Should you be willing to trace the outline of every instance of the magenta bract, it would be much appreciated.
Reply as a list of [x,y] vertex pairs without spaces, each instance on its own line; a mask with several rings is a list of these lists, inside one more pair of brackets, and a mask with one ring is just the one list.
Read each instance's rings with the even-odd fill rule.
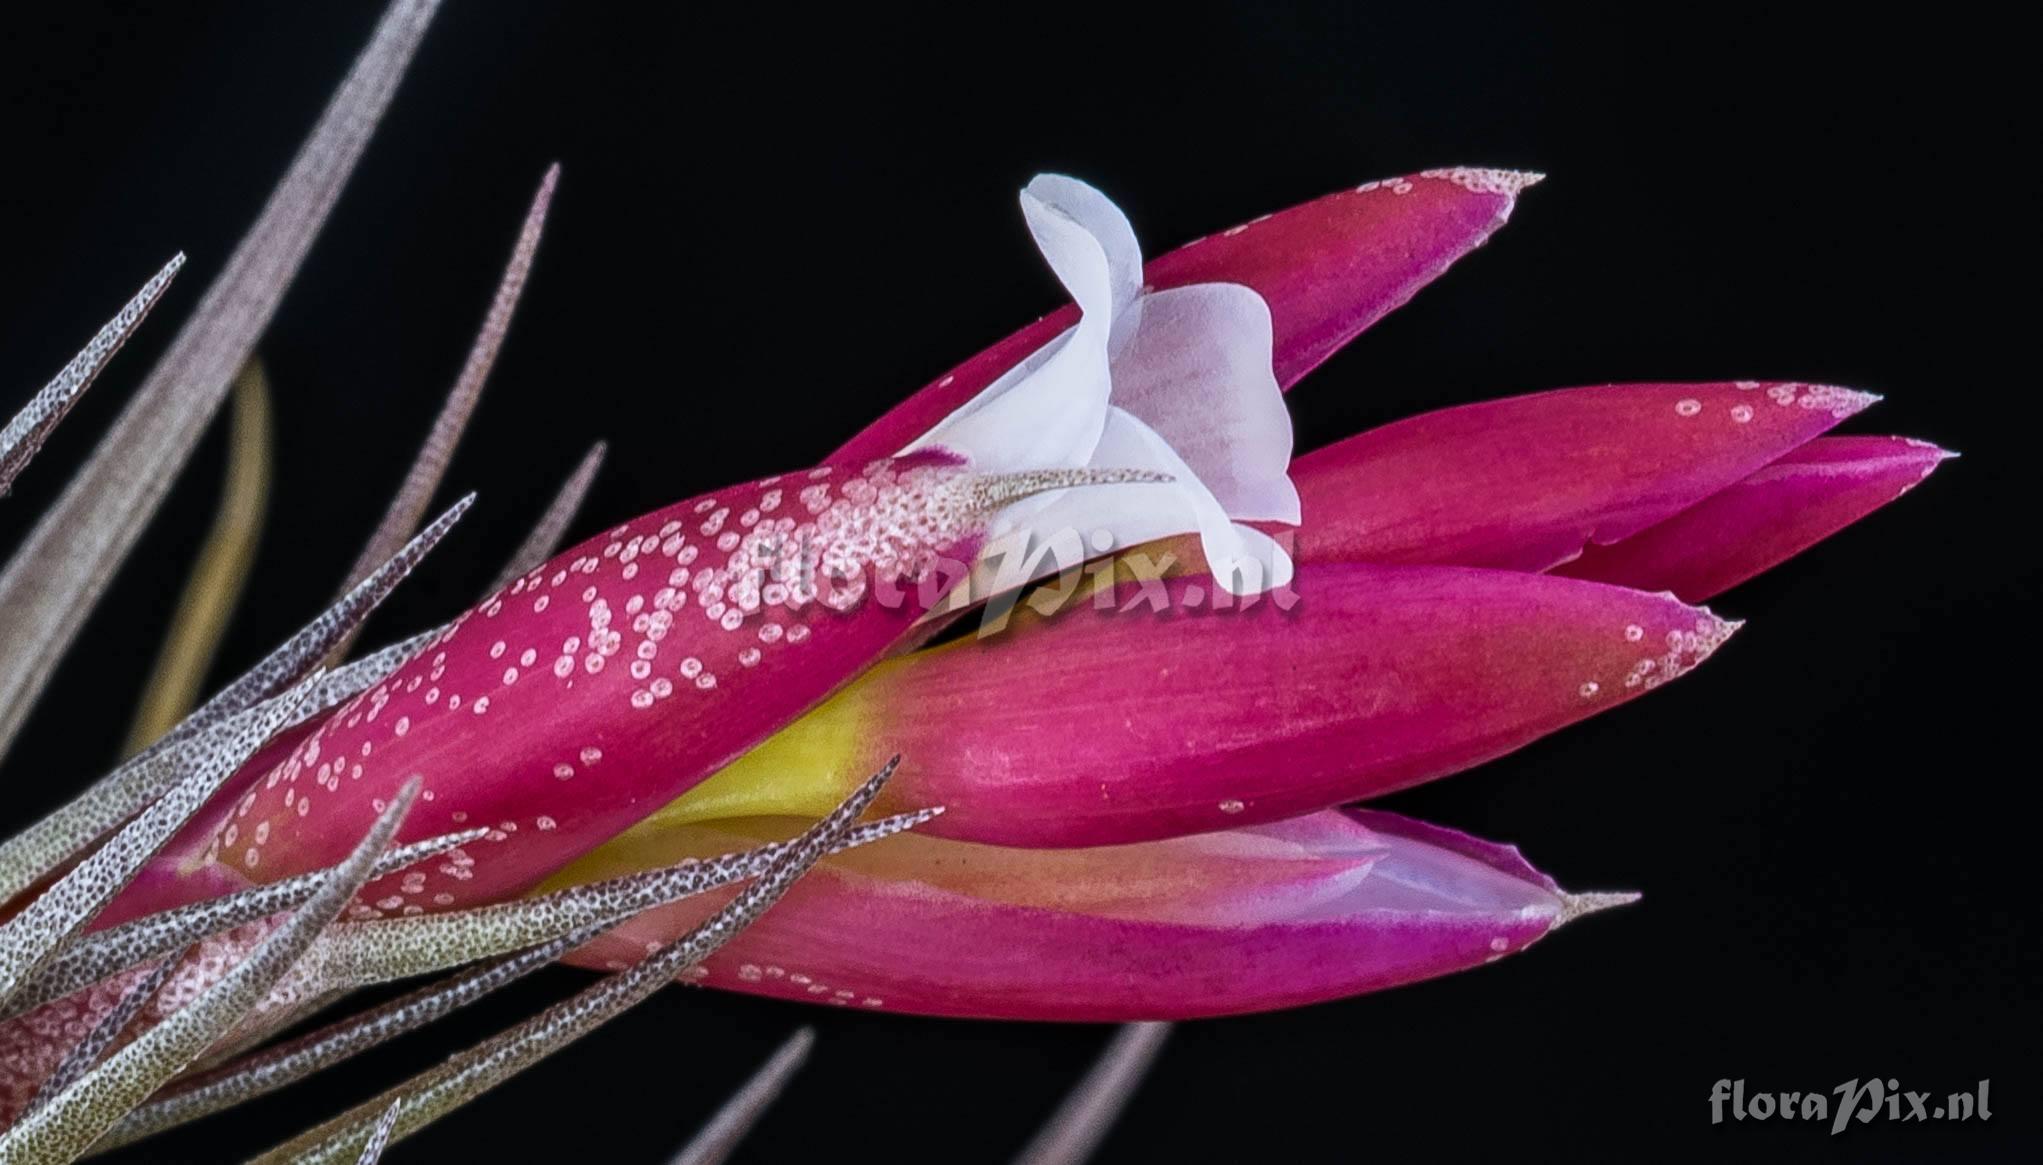
[[[1567,895],[1511,850],[1383,812],[1324,812],[1281,823],[1130,846],[1053,851],[970,845],[905,836],[830,860],[692,977],[706,984],[803,1001],[939,1015],[1062,1020],[1177,1019],[1280,1008],[1389,987],[1490,962],[1524,948],[1579,913],[1632,896]],[[591,967],[637,960],[649,944],[667,941],[713,910],[721,895],[647,913],[575,955]],[[704,832],[700,845],[729,844],[740,836]]]
[[1580,557],[1557,568],[1558,573],[1651,590],[1668,590],[1698,602],[1763,572],[1903,495],[1954,454],[1926,442],[1902,437],[1848,436],[1820,438],[1796,449],[1668,519],[1620,541],[1588,547]]
[[[411,663],[333,714],[264,771],[252,772],[155,862],[157,870],[226,869],[246,879],[271,879],[328,865],[407,778],[422,777],[425,790],[403,829],[406,841],[473,826],[493,827],[488,841],[371,885],[356,916],[388,910],[442,908],[514,895],[579,853],[596,846],[737,756],[875,661],[910,630],[974,556],[987,511],[973,491],[981,481],[942,457],[920,456],[769,478],[659,510],[568,551],[461,616]],[[175,894],[158,880],[137,888]]]
[[1624,539],[1734,484],[1874,402],[1871,395],[1827,386],[1744,381],[1719,383],[1629,384],[1558,390],[1438,410],[1380,427],[1299,458],[1293,470],[1305,515],[1294,551],[1302,559],[1453,564],[1540,572],[1575,558],[1586,547]]
[[[941,804],[947,812],[920,832],[1006,846],[1061,847],[1118,844],[1276,820],[1364,798],[1460,771],[1658,687],[1707,659],[1736,626],[1670,597],[1573,579],[1461,567],[1305,563],[1290,610],[1269,597],[1216,609],[1204,576],[1121,585],[1104,611],[1091,603],[982,639],[966,639],[882,666],[773,741],[771,770],[794,769],[779,785],[808,790],[802,810],[832,804],[895,751],[907,758],[881,803],[890,810]],[[711,801],[726,816],[746,810]]]
[[[1518,194],[1541,176],[1517,171],[1459,168],[1372,182],[1357,190],[1338,192],[1195,241],[1147,262],[1142,275],[1147,287],[1166,289],[1211,282],[1243,285],[1258,293],[1269,308],[1273,328],[1272,365],[1278,384],[1286,390],[1359,333],[1410,298],[1508,221]],[[956,367],[861,431],[833,455],[834,460],[892,456],[1078,320],[1076,306],[1066,306],[1045,316]]]

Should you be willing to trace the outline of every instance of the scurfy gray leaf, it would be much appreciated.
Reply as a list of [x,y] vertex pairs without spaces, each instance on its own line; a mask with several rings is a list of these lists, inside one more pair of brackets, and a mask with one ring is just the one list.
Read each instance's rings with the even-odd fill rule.
[[598,440],[585,454],[578,466],[565,481],[540,519],[490,588],[490,592],[500,591],[521,575],[536,569],[552,557],[560,541],[582,505],[607,453],[607,443]]
[[876,796],[899,763],[897,756],[822,821],[793,841],[774,866],[710,919],[628,970],[617,972],[561,1003],[257,1158],[261,1162],[343,1162],[360,1149],[382,1107],[401,1095],[406,1100],[394,1136],[400,1139],[436,1120],[643,1001],[683,971],[695,966],[747,927],[825,856]]
[[743,1087],[729,1098],[695,1136],[672,1160],[671,1165],[722,1165],[806,1061],[815,1041],[814,1028],[805,1027],[796,1031],[754,1074]]
[[181,251],[152,278],[90,342],[0,430],[0,495],[4,495],[58,425],[159,300],[186,259]]
[[349,589],[329,607],[242,676],[236,679],[167,735],[166,740],[192,730],[186,726],[195,722],[202,727],[211,719],[237,711],[284,688],[311,671],[339,643],[352,635],[406,576],[440,543],[472,506],[477,496],[471,491],[397,549],[383,564]]
[[224,781],[280,727],[304,693],[302,689],[258,707],[235,722],[236,731],[217,740],[218,748],[143,812],[0,927],[0,1006],[8,1002],[19,988],[35,976],[63,945],[127,884],[148,860],[199,810]]
[[[584,456],[499,577],[485,593],[493,593],[550,558],[586,496],[607,450],[605,443],[597,442]],[[444,624],[382,649],[365,658],[333,669],[318,692],[307,702],[305,715],[309,718],[376,684],[407,662],[448,629]],[[349,635],[359,634],[359,625]],[[345,642],[335,652],[345,650]]]
[[242,737],[248,724],[269,719],[278,714],[273,702],[241,713],[177,744],[126,763],[69,802],[0,845],[0,898],[9,898],[48,875],[130,817],[196,769],[213,762]]
[[357,1165],[376,1165],[380,1160],[387,1145],[402,1103],[401,1098],[391,1102],[375,1126],[357,1161]]
[[117,1147],[266,1095],[422,1027],[548,965],[573,948],[591,940],[615,923],[606,922],[430,985],[369,1010],[178,1081],[129,1114],[99,1143],[101,1148]]
[[60,1094],[92,1067],[111,1044],[162,986],[188,953],[188,948],[161,960],[142,980],[129,988],[115,1007],[100,1018],[84,1039],[72,1046],[53,1072],[41,1084],[36,1095],[24,1111],[32,1112]]
[[25,1116],[0,1138],[0,1160],[23,1165],[56,1165],[81,1155],[112,1125],[193,1060],[257,1005],[320,931],[333,920],[364,883],[418,793],[419,780],[408,782],[349,856],[298,911],[220,981],[100,1064],[41,1108]]
[[[195,764],[217,752],[219,740],[234,735],[224,724],[308,674],[342,634],[356,627],[439,542],[474,502],[470,493],[422,531],[382,567],[156,742],[94,783],[86,791],[0,845],[0,901],[17,894],[161,795]],[[387,649],[359,664],[328,675],[292,700],[293,716],[277,728],[292,727],[377,682],[404,661]]]
[[133,542],[128,532],[150,520],[278,305],[380,119],[438,6],[438,0],[392,0],[366,47],[241,244],[88,462],[30,533],[0,576],[0,755],[7,750],[89,610],[95,605]]
[[[549,964],[638,912],[630,910],[621,913],[597,912],[596,920],[515,954],[453,976],[373,1008],[176,1083],[132,1113],[107,1134],[103,1149],[125,1144],[266,1095],[429,1024]],[[925,811],[853,827],[845,832],[831,852],[874,841],[935,815]],[[763,871],[792,844],[784,843],[709,861],[727,863],[738,857],[765,857],[752,872]],[[682,895],[678,892],[649,901],[654,906]]]
[[[224,721],[301,676],[365,619],[453,528],[474,502],[471,492],[415,536],[376,571],[156,742],[27,830],[0,843],[0,901],[19,893],[133,814],[191,767],[193,758],[211,754]],[[319,677],[283,728],[293,727],[368,689],[401,667],[446,630],[442,626],[413,636]],[[556,540],[601,459],[601,443],[585,459],[525,545]]]
[[[33,980],[23,985],[0,1012],[1,1020],[85,988],[164,953],[243,924],[301,905],[334,870],[330,867],[146,916],[80,936],[62,949]],[[479,839],[489,831],[478,828],[398,847],[379,859],[371,873],[373,880]]]
[[[486,594],[500,590],[515,578],[543,564],[553,552],[581,506],[608,449],[600,440],[587,452]],[[308,716],[327,709],[381,681],[448,629],[444,625],[418,634],[357,661],[334,668],[325,681],[327,686],[308,703]],[[342,654],[359,630],[359,626],[333,652]]]
[[[438,971],[530,947],[592,925],[605,928],[643,911],[762,874],[797,844],[785,842],[558,890],[543,896],[444,913],[338,923],[320,938],[305,960],[305,972],[323,990],[346,990]],[[934,807],[851,827],[829,848],[832,853],[871,843],[931,820],[942,811]]]
[[1140,1022],[1123,1025],[1084,1079],[1072,1091],[1032,1141],[1015,1160],[1015,1165],[1083,1165],[1093,1154],[1142,1081],[1173,1026],[1166,1022]]
[[447,629],[443,626],[426,631],[380,649],[367,656],[332,670],[313,687],[312,694],[300,710],[298,723],[331,709],[382,681],[408,662]]
[[[439,485],[475,407],[506,336],[533,263],[560,172],[557,162],[547,170],[533,199],[489,309],[455,383],[396,495],[346,578],[343,590],[365,577],[410,537]],[[344,655],[353,637],[349,636],[334,650],[335,660]]]

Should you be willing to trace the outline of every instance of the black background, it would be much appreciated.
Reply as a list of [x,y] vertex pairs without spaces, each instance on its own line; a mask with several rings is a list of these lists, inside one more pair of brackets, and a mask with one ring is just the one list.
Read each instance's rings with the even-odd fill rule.
[[[1323,192],[1433,165],[1499,165],[1549,172],[1497,239],[1313,376],[1293,397],[1301,449],[1422,409],[1541,388],[1622,379],[1805,377],[1887,394],[1849,429],[1923,436],[1966,454],[1895,506],[1714,606],[1751,624],[1714,662],[1672,689],[1394,803],[1419,815],[1517,844],[1569,886],[1642,888],[1647,899],[1492,968],[1368,998],[1182,1027],[1104,1151],[1104,1160],[1619,1158],[2009,1159],[2040,1146],[2034,800],[2037,138],[2015,34],[1938,6],[1892,24],[1858,9],[1824,22],[1660,6],[1566,14],[1462,5],[1174,6],[1143,11],[1043,5],[817,14],[455,0],[445,12],[263,346],[277,390],[279,468],[257,572],[219,673],[247,664],[323,602],[367,535],[459,364],[532,188],[550,160],[566,168],[533,287],[446,492],[481,489],[484,509],[377,620],[379,641],[448,615],[486,582],[590,440],[608,438],[612,456],[579,532],[725,482],[809,463],[927,378],[1056,303],[1011,196],[1039,168],[1079,173],[1119,199],[1152,252]],[[172,297],[0,509],[0,540],[15,541],[124,401],[252,216],[374,21],[372,5],[20,5],[0,36],[0,367],[22,400],[174,249],[193,257]],[[1001,1160],[1023,1144],[1108,1031],[859,1015],[673,990],[394,1153],[394,1159],[660,1161],[795,1024],[820,1027],[815,1059],[744,1152],[764,1162],[879,1151],[900,1162]],[[6,816],[25,820],[110,759],[218,488],[217,433],[146,535],[5,768]],[[119,1158],[215,1162],[261,1147],[584,981],[562,970],[348,1071]],[[1990,1125],[1709,1125],[1707,1092],[1719,1076],[1800,1092],[1877,1074],[1940,1093],[1992,1079]]]

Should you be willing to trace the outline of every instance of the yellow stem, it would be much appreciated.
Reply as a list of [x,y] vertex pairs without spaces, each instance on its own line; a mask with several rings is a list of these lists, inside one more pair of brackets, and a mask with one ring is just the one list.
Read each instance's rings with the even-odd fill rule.
[[141,700],[125,749],[130,755],[159,738],[195,707],[203,682],[223,638],[229,618],[245,588],[264,519],[270,475],[270,406],[267,379],[259,360],[251,359],[238,374],[233,390],[228,463],[218,512],[178,603],[173,622]]

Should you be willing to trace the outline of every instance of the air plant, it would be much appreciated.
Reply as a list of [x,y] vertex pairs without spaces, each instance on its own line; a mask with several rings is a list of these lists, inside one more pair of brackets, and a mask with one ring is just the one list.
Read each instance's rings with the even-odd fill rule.
[[[336,603],[262,662],[1,850],[0,1161],[67,1161],[244,1103],[407,1032],[560,959],[611,972],[576,996],[278,1147],[266,1160],[364,1160],[675,981],[877,1010],[1032,1019],[1154,1021],[1295,1006],[1495,962],[1586,913],[1636,896],[1565,892],[1512,849],[1353,803],[1468,768],[1662,686],[1710,657],[1738,626],[1697,605],[1905,493],[1947,454],[1907,438],[1826,436],[1875,398],[1833,386],[1753,381],[1574,388],[1427,413],[1294,459],[1282,392],[1498,229],[1537,174],[1454,168],[1365,184],[1220,233],[1145,262],[1127,219],[1092,187],[1040,176],[1021,195],[1029,230],[1074,302],[944,374],[817,464],[677,502],[553,555],[601,456],[587,457],[491,593],[449,623],[346,663],[361,621],[468,511],[467,498],[415,534],[510,323],[559,174],[545,175],[487,320],[434,431]],[[11,738],[66,642],[229,389],[398,83],[436,4],[397,0],[269,205],[104,443],[0,576],[0,748]],[[0,487],[9,483],[166,288],[182,257],[161,271],[0,437]],[[1032,1149],[1031,1162],[1081,1160],[1164,1035],[1153,1021],[1130,1029]],[[718,1160],[808,1053],[801,1034],[706,1128],[682,1159]],[[285,1026],[369,984],[445,973],[408,995],[264,1047]]]

